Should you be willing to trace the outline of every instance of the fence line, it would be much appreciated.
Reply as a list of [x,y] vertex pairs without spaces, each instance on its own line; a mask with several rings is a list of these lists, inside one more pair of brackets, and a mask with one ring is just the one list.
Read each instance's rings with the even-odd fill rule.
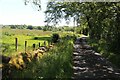
[[[15,38],[15,50],[17,53],[18,49],[18,38]],[[27,51],[28,42],[26,40],[24,43],[24,48],[25,54]],[[36,43],[32,44],[32,47],[33,51],[36,49],[37,45],[35,44]],[[43,46],[47,46],[47,41],[44,41],[43,44]],[[38,43],[38,48],[42,47],[41,46],[41,43],[39,41]],[[49,42],[48,41],[48,45],[51,45],[53,43]]]

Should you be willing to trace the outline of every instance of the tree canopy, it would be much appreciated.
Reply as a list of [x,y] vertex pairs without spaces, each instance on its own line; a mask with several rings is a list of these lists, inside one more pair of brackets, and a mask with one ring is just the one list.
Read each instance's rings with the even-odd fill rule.
[[77,22],[77,26],[82,29],[83,32],[87,31],[91,39],[95,39],[99,41],[100,40],[104,40],[107,46],[106,49],[113,52],[118,53],[119,53],[120,48],[119,44],[120,44],[120,12],[120,3],[112,2],[100,2],[102,3],[94,2],[62,2],[49,2],[47,6],[46,15],[46,22],[51,23],[51,22],[56,24],[62,20],[63,19],[64,19],[69,22],[70,18],[74,18],[74,22],[75,21]]
[[24,0],[24,4],[27,5],[30,3],[35,4],[33,5],[37,6],[38,11],[41,10],[41,0]]
[[[79,33],[84,33],[89,35],[90,39],[94,39],[98,41],[98,42],[102,40],[106,43],[106,50],[116,53],[120,53],[119,51],[120,49],[120,22],[120,3],[118,2],[60,2],[54,1],[52,2],[48,2],[47,6],[47,10],[45,11],[46,17],[46,18],[45,22],[50,23],[54,23],[55,25],[59,23],[62,19],[66,19],[64,20],[69,23],[71,18],[74,19],[74,24],[76,21],[77,28]],[[40,7],[41,7],[40,2],[40,0],[25,0],[25,4],[29,3],[30,1],[34,3],[34,4],[39,6]]]

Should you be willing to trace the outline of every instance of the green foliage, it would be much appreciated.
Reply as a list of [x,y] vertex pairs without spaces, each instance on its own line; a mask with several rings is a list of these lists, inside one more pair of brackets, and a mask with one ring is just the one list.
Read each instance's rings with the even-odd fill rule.
[[10,36],[15,35],[13,34],[8,33],[10,32],[7,32],[3,33],[3,35]]
[[56,44],[53,49],[43,55],[43,57],[37,61],[36,60],[30,63],[26,64],[27,68],[26,68],[22,70],[20,70],[12,69],[12,71],[10,75],[10,77],[14,78],[25,79],[25,78],[32,79],[41,79],[39,80],[44,79],[66,79],[70,80],[68,79],[71,78],[72,74],[72,60],[73,44],[68,40],[63,40],[65,41]]
[[103,54],[109,56],[110,54],[111,53],[118,54],[119,56],[120,52],[120,33],[120,11],[120,3],[108,2],[99,3],[97,2],[87,2],[89,3],[81,2],[82,3],[76,2],[51,2],[47,4],[46,16],[47,16],[46,20],[48,23],[52,22],[56,24],[57,23],[61,20],[64,19],[67,21],[74,18],[74,24],[76,21],[77,28],[74,30],[78,33],[81,33],[87,35],[89,35],[90,39],[92,39],[94,41],[92,45],[94,46],[95,50],[99,51],[105,53]]
[[10,25],[8,26],[12,29],[26,29],[28,27],[25,25]]
[[[56,31],[58,32],[46,31],[45,32],[41,30],[37,30],[33,29],[34,30],[24,29],[10,29],[4,28],[6,29],[1,29],[0,31],[2,34],[2,39],[0,41],[1,45],[2,44],[1,48],[2,52],[3,55],[10,56],[18,54],[20,52],[24,51],[25,49],[25,41],[27,41],[27,52],[31,51],[32,49],[32,45],[35,44],[36,44],[36,47],[38,47],[38,44],[40,41],[41,45],[43,45],[44,41],[51,42],[51,37],[53,33],[58,33],[61,37],[65,35],[66,34],[71,35],[74,33],[70,32],[62,32],[58,31],[60,32]],[[16,53],[15,48],[15,38],[18,38],[18,50]],[[48,44],[47,42],[46,44]]]
[[74,35],[71,37],[73,38],[73,42],[75,42],[77,38],[77,37],[78,36]]
[[52,41],[53,43],[57,43],[58,42],[60,38],[59,34],[55,33],[52,35]]
[[39,40],[41,38],[37,37],[32,38],[35,40]]
[[[25,25],[2,25],[2,29],[21,29],[19,30],[23,29],[36,30],[50,31],[55,31],[53,32],[60,31],[67,31],[74,32],[74,28],[72,27],[67,26],[67,27],[62,26],[58,27],[46,25],[44,26],[37,26],[27,25],[29,26]],[[28,34],[29,36],[29,33]]]
[[49,41],[50,43],[51,37],[45,36],[47,37],[41,37],[43,36],[37,37],[38,36],[34,37],[33,36],[32,40],[38,40]]
[[120,55],[118,55],[111,53],[108,58],[108,59],[118,67],[120,68]]
[[8,44],[3,43],[1,47],[2,52],[5,52],[10,49],[10,45]]
[[[10,56],[18,54],[20,52],[24,51],[25,49],[25,41],[27,41],[27,52],[31,51],[32,49],[32,45],[35,44],[36,44],[36,47],[38,47],[38,44],[40,41],[41,45],[42,45],[44,41],[48,41],[46,40],[50,39],[50,37],[52,34],[52,32],[47,32],[49,31],[44,32],[39,30],[35,30],[21,29],[2,29],[1,31],[0,29],[0,33],[2,30],[2,39],[0,41],[2,45],[1,46],[1,50],[3,55]],[[15,48],[15,38],[18,38],[18,50],[16,53]]]
[[72,56],[72,52],[73,48],[72,50],[72,44],[67,42],[67,41],[62,42],[64,43],[58,43],[56,48],[49,52],[51,53],[48,53],[48,56],[46,56],[42,59],[46,62],[44,63],[43,64],[47,63],[46,64],[47,66],[42,70],[44,71],[40,71],[44,74],[42,76],[46,78],[70,78],[72,74],[72,67],[71,62],[72,64],[72,58],[71,60]]
[[16,26],[12,25],[11,26],[10,28],[12,29],[16,29]]
[[32,30],[33,28],[33,26],[29,26],[26,28]]
[[37,28],[38,30],[42,30],[42,27],[38,26]]
[[[109,51],[108,50],[110,46],[107,45],[105,40],[103,39],[99,40],[99,43],[98,41],[93,39],[89,39],[89,41],[88,41],[91,46],[92,46],[94,50],[100,53],[111,62],[115,65],[120,68],[120,63],[119,65],[120,59],[120,54],[117,53],[117,54],[110,52],[112,51],[115,50],[113,49],[115,48],[111,49],[111,51]],[[116,52],[118,51],[117,49]],[[114,52],[115,52],[116,51],[114,51]]]

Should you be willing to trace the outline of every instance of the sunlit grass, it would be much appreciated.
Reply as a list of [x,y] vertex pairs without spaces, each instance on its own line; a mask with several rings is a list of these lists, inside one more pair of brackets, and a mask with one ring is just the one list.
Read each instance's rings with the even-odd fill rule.
[[[36,49],[38,47],[38,43],[40,42],[42,46],[43,44],[43,42],[47,40],[36,40],[32,39],[36,36],[43,37],[47,36],[46,37],[50,36],[49,37],[52,35],[52,32],[48,31],[42,32],[44,31],[38,30],[32,30],[22,29],[24,30],[20,29],[1,29],[0,32],[2,32],[2,40],[0,41],[2,44],[2,52],[3,50],[2,54],[5,55],[9,56],[14,55],[15,52],[15,54],[19,52],[24,52],[25,48],[25,41],[27,41],[27,51],[31,51],[32,49],[32,45],[35,44],[36,44]],[[15,48],[15,38],[18,38],[18,50],[16,53]]]
[[[42,46],[45,40],[46,42],[50,40],[50,36],[51,37],[53,33],[58,33],[60,36],[61,37],[68,35],[73,35],[73,33],[71,32],[59,32],[61,31],[56,32],[48,31],[36,30],[20,29],[12,29],[6,28],[4,29],[0,29],[0,33],[2,33],[2,39],[0,41],[2,44],[2,54],[7,56],[11,56],[17,54],[15,53],[23,52],[24,52],[25,48],[25,41],[27,41],[27,50],[28,52],[32,51],[32,45],[35,44],[36,44],[36,48],[38,47],[39,41]],[[18,48],[17,52],[15,50],[15,38],[18,38]],[[35,37],[38,37],[38,39],[35,39]],[[47,44],[48,46],[48,43]]]
[[[54,45],[53,49],[45,53],[40,59],[36,61],[36,60],[31,62],[25,65],[28,66],[22,70],[17,70],[13,68],[12,67],[11,77],[16,78],[27,78],[40,79],[41,77],[46,78],[62,78],[67,79],[71,78],[72,74],[72,61],[73,43],[73,38],[72,40],[73,33],[69,32],[54,32],[46,31],[30,30],[10,30],[6,29],[1,33],[3,33],[2,42],[6,48],[8,50],[2,53],[5,55],[10,56],[19,54],[19,52],[24,52],[24,42],[27,41],[27,52],[32,52],[33,54],[32,48],[32,44],[36,44],[37,48],[39,41],[43,46],[43,42],[46,41],[50,40],[53,33],[59,33],[60,37],[61,37],[61,41],[58,43]],[[16,36],[18,39],[18,50],[16,53],[15,48],[15,40]],[[66,37],[68,35],[72,38],[66,38]],[[7,75],[5,75],[4,77],[5,79]],[[48,46],[48,43],[47,44]]]
[[20,70],[13,69],[11,74],[13,78],[18,78],[22,79],[26,78],[33,79],[37,80],[35,79],[39,79],[42,80],[39,78],[47,79],[45,78],[50,79],[65,79],[69,80],[71,78],[72,74],[72,59],[73,45],[70,40],[65,40],[64,38],[64,41],[56,44],[55,45],[53,49],[43,55],[42,58],[37,61],[36,60],[26,65],[28,67],[24,68],[26,69]]

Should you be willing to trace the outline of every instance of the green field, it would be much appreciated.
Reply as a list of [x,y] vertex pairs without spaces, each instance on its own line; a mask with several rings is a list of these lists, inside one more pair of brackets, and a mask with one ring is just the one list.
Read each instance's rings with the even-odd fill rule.
[[[52,36],[53,33],[58,33],[62,38],[62,36],[70,34],[71,35],[74,33],[70,32],[56,32],[48,31],[36,30],[20,29],[10,29],[4,28],[6,29],[0,29],[0,33],[2,33],[2,40],[1,38],[0,43],[2,43],[2,49],[1,47],[2,51],[2,54],[7,56],[11,56],[16,54],[20,52],[24,52],[25,48],[25,41],[27,41],[27,52],[33,51],[32,50],[32,45],[35,44],[36,44],[36,48],[38,47],[39,41],[42,47],[43,44],[45,40],[48,46],[48,41],[49,41],[51,36]],[[16,53],[15,48],[15,38],[18,38],[18,50]]]
[[[72,74],[72,61],[73,43],[73,39],[72,37],[68,39],[69,38],[66,38],[67,35],[71,36],[74,34],[71,32],[57,32],[47,31],[37,30],[19,29],[10,29],[4,28],[6,29],[1,29],[0,31],[2,34],[2,38],[0,42],[2,43],[2,47],[1,45],[2,51],[2,55],[11,56],[16,55],[20,52],[24,52],[25,44],[24,44],[26,40],[28,42],[27,47],[27,52],[32,52],[33,49],[32,48],[33,43],[35,43],[37,47],[35,48],[38,48],[38,43],[40,42],[42,46],[44,42],[45,41],[49,42],[47,41],[51,40],[51,37],[53,33],[57,33],[59,34],[62,41],[58,43],[56,43],[53,49],[47,52],[43,55],[41,59],[37,60],[30,62],[31,63],[26,64],[26,68],[25,68],[21,70],[14,68],[10,68],[11,72],[11,76],[6,74],[8,67],[3,67],[3,79],[9,79],[12,75],[12,78],[18,78],[22,79],[27,78],[35,79],[40,79],[40,77],[47,78],[70,78]],[[15,38],[18,38],[18,51],[15,51]],[[48,46],[48,43],[47,44]],[[29,74],[30,73],[32,74]]]

